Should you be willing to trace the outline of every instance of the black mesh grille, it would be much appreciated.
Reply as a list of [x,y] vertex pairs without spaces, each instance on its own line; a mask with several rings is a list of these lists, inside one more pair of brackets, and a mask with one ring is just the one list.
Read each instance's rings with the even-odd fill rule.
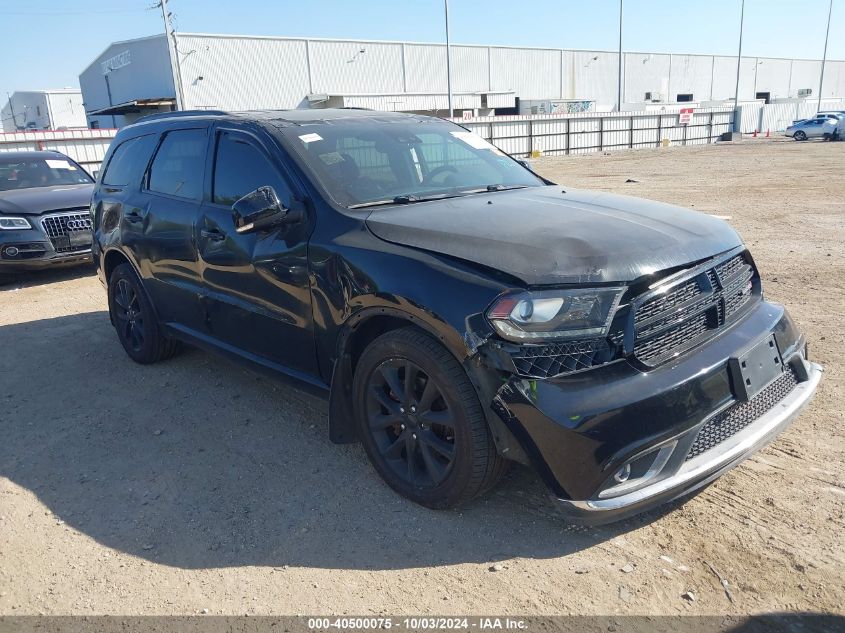
[[644,301],[636,307],[634,321],[636,330],[634,352],[637,359],[648,365],[656,365],[708,339],[720,329],[747,304],[753,295],[753,269],[744,254],[739,254],[678,284],[662,294]]
[[527,345],[521,346],[511,353],[511,357],[519,374],[526,377],[541,378],[546,378],[589,368],[596,364],[599,358],[603,358],[608,354],[609,346],[605,339],[594,339],[596,340],[579,341],[540,345]]
[[794,371],[791,367],[751,399],[747,401],[737,403],[712,418],[702,427],[692,445],[686,459],[691,459],[701,454],[734,435],[758,419],[777,405],[797,386],[798,381]]
[[701,294],[698,280],[694,279],[683,284],[666,294],[658,296],[643,303],[638,309],[635,316],[635,322],[639,323],[652,317],[663,314],[680,305]]
[[673,350],[680,347],[698,337],[707,331],[707,315],[702,313],[692,320],[687,320],[655,337],[647,339],[635,346],[635,353],[638,359],[644,362],[648,362],[663,355],[669,350]]
[[75,233],[90,233],[92,226],[91,218],[87,210],[59,215],[54,215],[42,218],[41,223],[45,232],[50,239],[57,253],[87,250],[90,249],[90,243],[78,245],[69,240],[68,236]]

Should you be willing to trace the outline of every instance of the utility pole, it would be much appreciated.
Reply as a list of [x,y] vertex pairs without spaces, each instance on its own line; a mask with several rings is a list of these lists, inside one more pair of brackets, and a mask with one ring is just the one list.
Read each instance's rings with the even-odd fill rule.
[[822,92],[828,45],[829,34],[833,4],[833,0],[830,0],[829,11],[823,57],[820,76],[819,92],[818,96],[817,111],[821,109]]
[[449,118],[454,117],[453,104],[452,88],[451,67],[450,33],[449,26],[449,4],[448,0],[444,0],[445,12],[446,44],[447,85]]
[[182,110],[184,106],[184,101],[182,91],[181,73],[179,65],[178,51],[176,47],[175,35],[172,29],[170,17],[171,17],[167,7],[167,0],[160,0],[159,5],[162,10],[165,32],[168,44],[168,48],[171,65],[171,69],[174,85],[177,110]]
[[738,103],[742,52],[742,42],[744,23],[744,12],[745,0],[742,0],[739,41],[739,45],[737,61],[736,83],[734,103],[734,132],[739,132],[741,127],[738,114]]
[[622,39],[623,37],[623,0],[620,0],[619,5],[619,36],[618,59],[617,97],[617,112],[621,112],[622,100],[622,87],[623,65]]

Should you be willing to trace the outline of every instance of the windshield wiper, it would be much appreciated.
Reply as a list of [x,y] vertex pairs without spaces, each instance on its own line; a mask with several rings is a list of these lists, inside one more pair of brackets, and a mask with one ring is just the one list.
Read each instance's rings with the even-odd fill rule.
[[391,205],[408,204],[438,200],[457,197],[462,194],[440,194],[428,196],[421,196],[413,194],[406,194],[393,197],[394,198],[350,205],[346,208],[352,209],[363,208],[386,205]]
[[462,191],[461,194],[470,194],[503,191],[527,188],[527,185],[513,185],[491,184],[481,188],[476,188]]

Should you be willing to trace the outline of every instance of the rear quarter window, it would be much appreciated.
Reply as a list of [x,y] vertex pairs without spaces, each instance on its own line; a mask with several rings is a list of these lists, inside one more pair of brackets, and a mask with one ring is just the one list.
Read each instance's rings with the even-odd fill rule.
[[157,142],[157,135],[146,135],[130,139],[117,146],[107,166],[102,178],[103,184],[114,186],[123,186],[139,182],[148,164]]

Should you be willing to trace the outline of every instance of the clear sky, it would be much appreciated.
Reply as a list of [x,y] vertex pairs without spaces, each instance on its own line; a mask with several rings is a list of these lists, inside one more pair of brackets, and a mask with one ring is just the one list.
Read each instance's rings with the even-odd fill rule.
[[[78,74],[112,42],[163,32],[160,10],[148,8],[158,0],[0,0],[0,49],[4,63],[0,69],[0,101],[5,102],[6,91],[45,88],[78,87]],[[179,31],[198,32],[438,42],[444,39],[443,0],[168,0]],[[449,0],[452,42],[548,47],[613,49],[617,48],[619,0]],[[741,0],[624,0],[624,49],[638,51],[736,54]],[[764,56],[821,58],[829,0],[747,0],[743,54]],[[845,59],[845,0],[834,0],[828,59]]]

